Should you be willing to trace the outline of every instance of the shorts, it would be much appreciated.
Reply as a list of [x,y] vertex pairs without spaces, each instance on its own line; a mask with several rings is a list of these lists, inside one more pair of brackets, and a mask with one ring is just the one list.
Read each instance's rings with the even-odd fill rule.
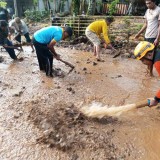
[[[156,38],[145,38],[145,41],[147,41],[153,44]],[[158,49],[157,48],[157,46],[155,46],[154,50]]]
[[145,38],[145,41],[147,41],[151,43],[155,43],[154,42],[156,38]]
[[100,39],[97,34],[92,31],[91,31],[88,29],[86,29],[85,34],[90,41],[96,46],[99,46],[101,43]]

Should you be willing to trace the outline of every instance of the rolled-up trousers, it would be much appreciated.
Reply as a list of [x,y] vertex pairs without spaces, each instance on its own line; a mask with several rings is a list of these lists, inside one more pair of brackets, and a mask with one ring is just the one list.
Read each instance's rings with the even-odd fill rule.
[[44,70],[46,73],[46,75],[50,75],[52,73],[53,61],[53,55],[49,50],[46,44],[42,44],[35,41],[37,40],[33,39],[32,42],[33,40],[33,44],[35,48],[36,52],[39,65],[40,70]]

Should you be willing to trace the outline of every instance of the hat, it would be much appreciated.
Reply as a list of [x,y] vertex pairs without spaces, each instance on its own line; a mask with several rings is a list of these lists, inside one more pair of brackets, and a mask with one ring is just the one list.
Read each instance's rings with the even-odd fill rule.
[[72,28],[68,26],[65,26],[65,27],[64,31],[68,33],[69,37],[71,37],[73,33]]
[[21,23],[21,19],[18,17],[16,17],[15,20],[16,23]]
[[155,47],[154,44],[151,43],[146,41],[143,41],[139,43],[136,47],[134,51],[134,55],[137,60],[139,60],[144,57],[147,53],[148,51],[152,51],[154,48]]

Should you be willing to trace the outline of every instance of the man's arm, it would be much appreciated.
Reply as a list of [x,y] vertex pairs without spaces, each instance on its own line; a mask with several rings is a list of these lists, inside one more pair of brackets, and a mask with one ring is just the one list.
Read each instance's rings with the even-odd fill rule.
[[56,53],[54,47],[56,43],[57,42],[53,39],[48,45],[49,50],[50,50],[56,59],[59,60],[60,59],[60,55]]
[[154,42],[154,45],[157,46],[159,42],[160,38],[160,19],[158,22],[159,27],[158,25],[158,33],[156,38]]
[[107,48],[107,46],[111,48],[113,50],[115,50],[111,43],[109,38],[108,35],[108,31],[109,27],[106,25],[104,25],[103,28],[103,36],[105,43],[105,48]]
[[102,28],[103,36],[104,40],[106,44],[110,44],[110,40],[108,36],[108,27],[105,23],[105,26],[104,24]]
[[140,34],[144,32],[145,29],[146,31],[147,25],[147,20],[145,20],[145,22],[143,26],[140,31],[136,34],[135,39],[137,39],[140,35]]

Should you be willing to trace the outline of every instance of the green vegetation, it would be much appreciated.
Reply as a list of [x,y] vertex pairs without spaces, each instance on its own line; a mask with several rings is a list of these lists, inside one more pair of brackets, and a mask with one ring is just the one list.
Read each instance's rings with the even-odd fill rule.
[[32,21],[39,22],[43,20],[44,19],[49,17],[49,11],[34,11],[26,10],[25,12],[25,16],[27,20],[28,21]]
[[117,3],[119,3],[119,0],[113,0],[109,6],[109,15],[111,16],[115,14],[117,10],[117,6],[116,8]]
[[95,9],[95,0],[89,0],[89,4],[88,8],[87,15],[94,15]]
[[78,0],[74,0],[72,1],[73,13],[76,17],[79,13],[80,1]]
[[131,24],[131,23],[128,17],[124,19],[125,26],[126,30],[127,38],[126,36],[127,42],[128,43],[129,43],[129,39],[132,34],[131,31],[132,31]]
[[135,24],[136,23],[132,24],[131,21],[132,20],[134,20],[132,18],[128,16],[129,17],[125,17],[123,21],[124,21],[125,25],[124,31],[125,30],[124,32],[126,33],[126,39],[128,44],[129,42],[129,40],[131,36],[135,34],[142,28],[143,24],[137,24],[139,23]]
[[8,3],[4,1],[0,1],[0,7],[1,7],[5,8],[7,4]]

